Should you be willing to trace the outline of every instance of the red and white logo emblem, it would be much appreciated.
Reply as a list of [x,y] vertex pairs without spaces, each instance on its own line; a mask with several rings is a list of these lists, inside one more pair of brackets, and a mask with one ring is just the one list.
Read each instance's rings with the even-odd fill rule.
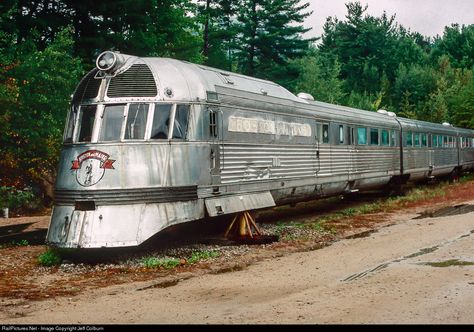
[[72,161],[72,165],[71,170],[76,170],[76,179],[78,183],[82,186],[86,187],[91,186],[97,183],[101,180],[105,173],[105,169],[114,169],[113,164],[116,161],[108,158],[111,157],[106,153],[102,152],[98,150],[89,150],[79,155],[76,159]]

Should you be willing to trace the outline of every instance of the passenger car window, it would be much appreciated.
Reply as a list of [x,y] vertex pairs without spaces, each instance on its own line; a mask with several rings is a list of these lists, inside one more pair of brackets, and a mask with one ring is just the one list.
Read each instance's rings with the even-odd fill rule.
[[77,141],[80,142],[90,142],[92,137],[92,132],[95,121],[96,112],[97,106],[95,105],[90,105],[86,106],[81,106],[79,116],[78,133],[79,133]]
[[426,134],[421,134],[421,145],[422,147],[426,147],[427,145],[427,138]]
[[408,147],[412,147],[413,145],[413,136],[412,132],[407,132],[406,137],[406,146]]
[[397,146],[397,143],[398,131],[392,130],[390,134],[391,142],[391,146]]
[[120,140],[120,137],[123,119],[124,113],[125,105],[113,105],[109,106],[106,106],[104,110],[104,114],[100,131],[99,140],[103,142],[108,141],[113,141]]
[[339,143],[342,144],[344,143],[344,134],[343,125],[339,125]]
[[382,129],[381,134],[381,145],[386,146],[390,145],[389,144],[389,134],[388,130],[384,129]]
[[357,130],[358,141],[358,145],[363,145],[367,144],[367,129],[365,128],[358,127]]
[[420,145],[420,135],[417,133],[415,133],[414,136],[414,145],[417,147],[421,146]]
[[329,125],[327,124],[323,124],[322,127],[322,142],[325,143],[329,143]]
[[150,138],[153,139],[168,139],[169,121],[172,104],[155,104],[151,133]]
[[175,116],[172,139],[173,138],[180,139],[184,139],[186,136],[188,123],[189,105],[177,105]]
[[377,128],[370,128],[370,144],[373,145],[378,145],[379,143],[379,132]]
[[433,135],[433,147],[437,147],[438,141],[437,142],[438,135]]
[[130,104],[127,117],[127,122],[126,122],[124,139],[144,139],[147,120],[149,104]]

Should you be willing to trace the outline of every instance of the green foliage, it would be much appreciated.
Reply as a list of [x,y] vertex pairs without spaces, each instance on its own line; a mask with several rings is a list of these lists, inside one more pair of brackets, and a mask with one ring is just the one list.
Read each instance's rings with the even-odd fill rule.
[[32,210],[37,209],[40,205],[38,199],[31,190],[19,190],[14,187],[0,186],[0,208],[6,207],[10,209],[12,212],[16,212],[20,210]]
[[312,50],[311,54],[295,61],[296,64],[300,71],[299,76],[296,82],[296,91],[309,93],[317,100],[330,103],[341,104],[345,95],[343,91],[343,81],[339,78],[340,72],[340,63],[336,60],[332,61],[318,54],[317,50]]
[[29,244],[29,242],[27,240],[23,239],[18,241],[13,241],[12,244],[16,246],[28,246]]
[[166,269],[170,269],[175,267],[181,264],[181,263],[180,259],[174,258],[163,258],[151,257],[147,257],[142,260],[142,264],[147,268],[158,268],[162,267]]
[[8,65],[0,77],[0,81],[5,83],[0,89],[0,114],[2,134],[0,138],[0,166],[3,170],[0,176],[0,184],[19,186],[35,183],[42,187],[52,196],[52,189],[61,141],[62,132],[70,97],[82,72],[80,60],[72,55],[73,43],[70,30],[66,29],[58,33],[54,41],[42,51],[38,50],[31,42],[24,43],[14,51],[16,60]]
[[219,256],[220,255],[219,252],[215,251],[204,250],[200,251],[194,251],[191,255],[191,256],[187,261],[188,264],[193,264],[198,262],[202,260],[205,260],[211,258],[215,258]]
[[448,57],[449,61],[454,67],[461,68],[472,68],[474,65],[474,25],[472,24],[467,26],[463,25],[460,28],[459,24],[453,24],[450,26],[445,27],[444,32],[442,37],[438,37],[434,40],[434,44],[430,55],[433,62],[436,62],[439,57],[446,56]]
[[38,263],[43,266],[52,266],[61,264],[62,260],[62,258],[58,251],[54,249],[50,248],[46,251],[39,255],[38,259]]

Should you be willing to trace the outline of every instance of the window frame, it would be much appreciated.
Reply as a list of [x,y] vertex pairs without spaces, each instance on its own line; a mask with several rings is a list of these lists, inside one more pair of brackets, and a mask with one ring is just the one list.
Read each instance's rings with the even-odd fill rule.
[[[368,145],[367,132],[367,127],[361,127],[357,126],[357,145]],[[360,143],[360,134],[359,136],[360,130],[364,130],[365,136],[364,134],[365,140],[365,142],[364,143]]]
[[[73,138],[72,143],[82,144],[87,143],[96,143],[95,137],[95,133],[99,122],[98,116],[102,111],[98,104],[85,104],[83,105],[79,105],[78,109],[78,113],[75,120],[75,125],[73,131]],[[95,107],[95,109],[92,126],[91,131],[91,139],[88,141],[82,141],[78,139],[81,133],[82,125],[81,123],[83,114],[83,108],[88,108],[90,107]]]

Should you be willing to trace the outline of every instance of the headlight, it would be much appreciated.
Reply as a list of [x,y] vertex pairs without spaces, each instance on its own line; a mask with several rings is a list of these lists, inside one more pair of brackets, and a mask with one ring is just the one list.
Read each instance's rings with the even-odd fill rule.
[[119,67],[123,62],[123,58],[120,54],[109,51],[105,51],[98,56],[96,62],[96,66],[99,70],[106,71],[110,71],[115,68]]

